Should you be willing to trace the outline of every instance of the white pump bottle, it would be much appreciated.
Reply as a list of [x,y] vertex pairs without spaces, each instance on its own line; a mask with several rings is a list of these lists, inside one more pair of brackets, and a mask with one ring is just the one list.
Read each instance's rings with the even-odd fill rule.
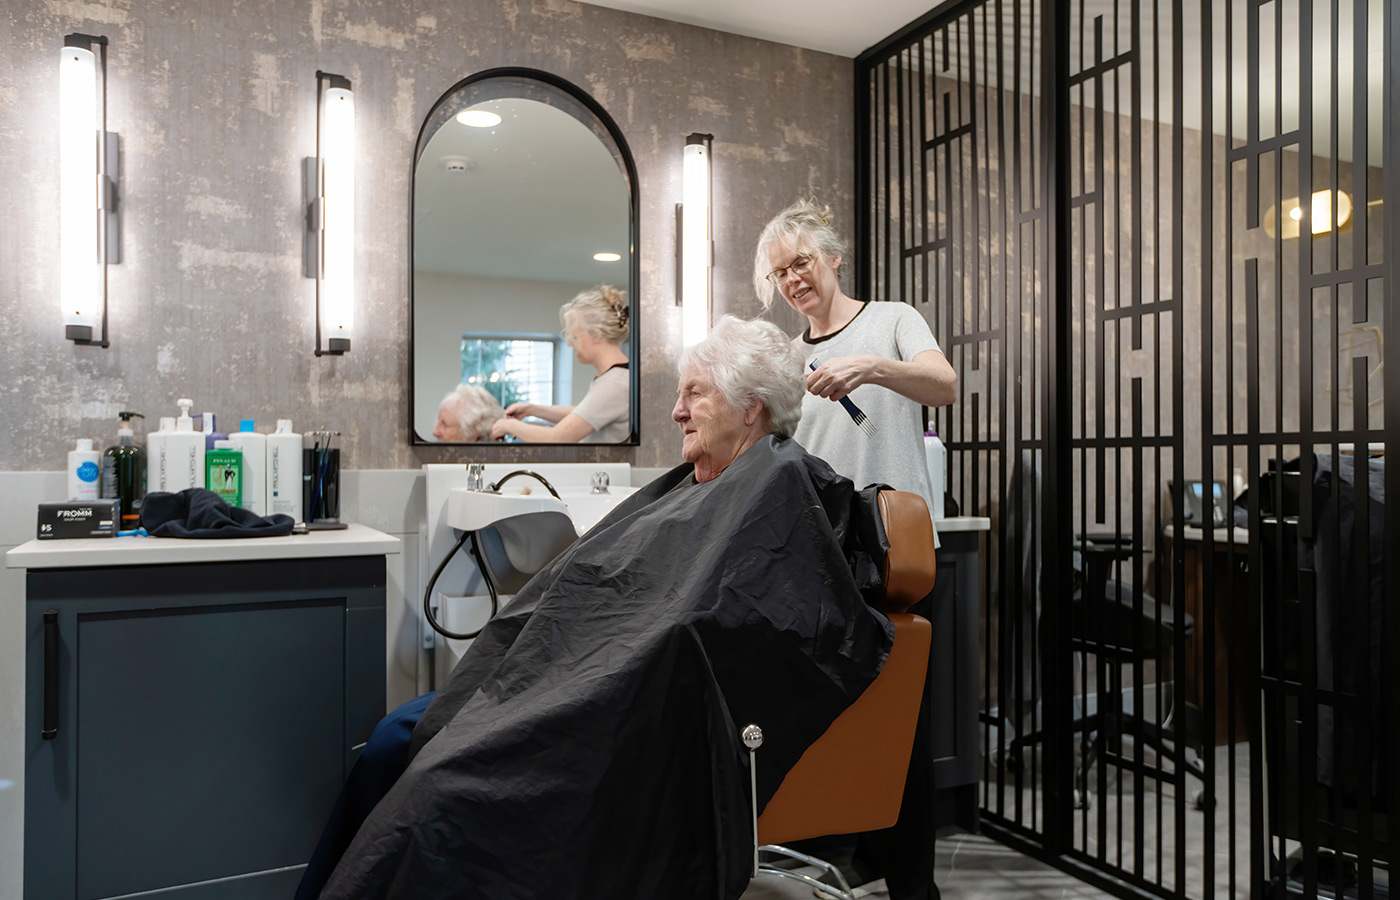
[[166,491],[175,492],[194,487],[202,488],[206,486],[205,475],[205,437],[203,433],[195,430],[190,412],[194,401],[182,397],[176,403],[181,409],[180,417],[176,418],[174,430],[164,435],[163,441],[166,457],[163,477]]
[[175,431],[175,417],[161,417],[158,430],[147,435],[148,491],[153,492],[165,492],[171,490],[167,476],[170,466],[169,448],[166,439]]
[[293,432],[291,419],[277,419],[277,430],[266,438],[267,461],[266,472],[266,500],[265,515],[280,514],[291,516],[296,523],[303,521],[302,499],[303,467],[302,436]]

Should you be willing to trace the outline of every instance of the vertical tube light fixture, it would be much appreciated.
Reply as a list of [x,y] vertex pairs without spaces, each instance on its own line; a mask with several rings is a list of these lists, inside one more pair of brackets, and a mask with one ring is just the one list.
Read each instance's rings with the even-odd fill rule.
[[308,206],[306,252],[306,275],[316,278],[316,355],[342,355],[351,349],[354,312],[355,154],[355,100],[350,80],[340,76],[318,71],[317,157],[305,160],[305,177]]
[[[106,132],[106,37],[73,33],[65,36],[60,58],[59,86],[60,192],[60,297],[66,338],[80,344],[108,347],[106,265],[118,261],[114,177],[117,161],[117,135]],[[100,337],[94,337],[100,319]]]
[[680,208],[681,258],[680,301],[682,308],[682,346],[694,345],[706,337],[710,323],[711,309],[713,246],[711,235],[711,154],[713,135],[694,133],[687,137],[683,157],[683,201]]

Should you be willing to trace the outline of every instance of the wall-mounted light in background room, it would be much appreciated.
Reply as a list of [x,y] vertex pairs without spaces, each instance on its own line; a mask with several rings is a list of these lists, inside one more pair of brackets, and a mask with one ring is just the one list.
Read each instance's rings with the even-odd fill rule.
[[[1304,209],[1299,197],[1286,198],[1281,205],[1282,220],[1280,230],[1283,239],[1296,239],[1301,236],[1303,220],[1309,221],[1312,235],[1322,235],[1335,230],[1340,231],[1350,220],[1353,210],[1352,198],[1345,191],[1337,190],[1336,213],[1332,212],[1332,190],[1324,189],[1313,192],[1309,211]],[[1275,209],[1271,206],[1266,212],[1264,222],[1266,234],[1270,237],[1275,237]]]
[[679,239],[678,303],[682,308],[682,346],[689,346],[702,340],[707,336],[711,315],[711,271],[713,263],[713,247],[711,223],[711,166],[710,161],[713,135],[694,133],[686,138],[683,157],[683,202],[677,205],[677,228]]
[[307,211],[304,247],[305,275],[316,279],[316,355],[342,355],[351,349],[354,309],[355,157],[355,102],[351,82],[342,76],[317,71],[317,156],[305,159],[303,183]]
[[60,153],[60,295],[66,338],[78,344],[108,347],[107,266],[120,261],[115,185],[119,159],[117,134],[106,132],[107,38],[74,33],[65,36],[60,61]]

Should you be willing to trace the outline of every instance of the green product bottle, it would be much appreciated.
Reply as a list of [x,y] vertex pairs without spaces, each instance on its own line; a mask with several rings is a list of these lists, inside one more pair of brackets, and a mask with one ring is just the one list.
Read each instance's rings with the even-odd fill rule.
[[118,504],[119,531],[133,530],[139,526],[140,508],[146,492],[146,467],[144,449],[134,442],[134,435],[130,421],[134,417],[145,418],[141,413],[123,411],[118,414],[121,420],[118,432],[118,442],[106,449],[103,455],[101,481],[101,498],[117,500]]
[[243,453],[228,440],[215,440],[213,449],[205,452],[206,486],[232,507],[242,507]]

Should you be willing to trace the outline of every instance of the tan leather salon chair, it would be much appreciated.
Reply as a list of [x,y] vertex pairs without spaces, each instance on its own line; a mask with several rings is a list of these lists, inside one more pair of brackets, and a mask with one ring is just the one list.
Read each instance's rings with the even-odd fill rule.
[[[898,818],[926,675],[932,628],[927,619],[904,612],[932,591],[936,569],[932,527],[926,504],[918,494],[885,489],[877,497],[889,547],[883,568],[885,591],[880,607],[895,626],[894,644],[879,676],[799,759],[755,823],[754,875],[770,874],[807,883],[840,900],[854,900],[849,886],[834,865],[780,846],[784,843],[822,836],[870,831],[893,826]],[[824,880],[762,863],[762,855],[791,858],[822,870]],[[752,724],[743,729],[743,738],[752,756],[762,742],[761,730]]]

